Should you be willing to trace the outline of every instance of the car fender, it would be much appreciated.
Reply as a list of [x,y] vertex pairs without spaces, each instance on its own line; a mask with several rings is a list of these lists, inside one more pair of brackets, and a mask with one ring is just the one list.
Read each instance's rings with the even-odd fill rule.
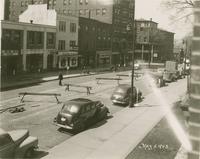
[[23,158],[25,154],[28,149],[33,148],[33,149],[38,147],[38,139],[39,138],[30,136],[24,140],[15,151],[16,152],[15,154],[15,158]]

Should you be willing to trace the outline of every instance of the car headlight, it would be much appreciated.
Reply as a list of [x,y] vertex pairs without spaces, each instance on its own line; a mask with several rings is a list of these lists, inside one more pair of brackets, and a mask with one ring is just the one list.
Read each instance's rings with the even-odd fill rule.
[[62,117],[61,120],[61,121],[65,122],[63,121],[66,121],[66,118]]

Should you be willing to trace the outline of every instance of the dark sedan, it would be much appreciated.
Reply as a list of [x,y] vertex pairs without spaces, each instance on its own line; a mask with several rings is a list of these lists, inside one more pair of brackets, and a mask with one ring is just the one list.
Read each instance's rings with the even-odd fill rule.
[[67,129],[69,129],[77,131],[83,131],[86,127],[86,126],[95,121],[96,122],[102,120],[106,118],[109,112],[108,108],[105,106],[99,101],[93,101],[89,99],[81,98],[78,98],[70,100],[63,104],[63,106],[61,110],[58,114],[54,121],[57,126]]
[[[131,99],[131,86],[127,84],[122,84],[117,87],[116,88],[113,93],[111,97],[111,99],[114,105],[115,104],[119,104],[128,105]],[[138,99],[139,102],[142,98],[142,92],[134,87],[133,90],[133,97],[135,103]]]

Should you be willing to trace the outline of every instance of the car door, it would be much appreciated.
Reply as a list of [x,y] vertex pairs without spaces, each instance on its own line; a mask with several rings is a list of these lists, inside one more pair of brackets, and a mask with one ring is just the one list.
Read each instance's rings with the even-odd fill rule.
[[16,149],[15,144],[9,134],[4,134],[0,135],[0,158],[13,158],[14,156],[15,149],[15,147]]

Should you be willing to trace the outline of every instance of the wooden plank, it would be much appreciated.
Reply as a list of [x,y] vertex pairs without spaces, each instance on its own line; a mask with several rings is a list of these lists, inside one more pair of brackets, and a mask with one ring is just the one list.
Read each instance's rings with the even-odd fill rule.
[[53,93],[39,93],[25,92],[20,92],[19,95],[38,95],[51,96],[61,96],[61,94]]

